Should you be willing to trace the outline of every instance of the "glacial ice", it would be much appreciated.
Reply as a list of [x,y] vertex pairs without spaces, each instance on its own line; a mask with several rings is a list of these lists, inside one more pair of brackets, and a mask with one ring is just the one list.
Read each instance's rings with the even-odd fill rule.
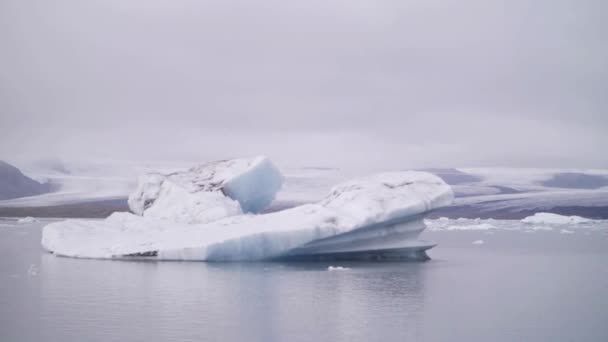
[[281,188],[282,176],[280,172],[268,158],[262,156],[254,158],[226,160],[207,163],[187,170],[168,174],[152,173],[140,177],[138,187],[129,197],[128,203],[131,210],[135,214],[147,217],[174,221],[184,223],[207,223],[223,218],[251,212],[256,213],[267,207],[272,201],[277,191]]
[[37,222],[37,220],[33,217],[28,216],[28,217],[21,218],[17,220],[17,223],[20,224],[27,224]]
[[459,230],[474,230],[472,231],[480,230],[487,231],[485,230],[497,229],[495,226],[489,223],[477,223],[479,224],[463,225],[451,225],[444,229],[450,231]]
[[[209,261],[256,260],[313,255],[345,255],[375,251],[409,251],[414,258],[435,245],[416,239],[425,226],[423,216],[431,210],[451,204],[453,197],[452,189],[436,176],[423,172],[403,172],[385,173],[354,180],[335,186],[327,196],[319,202],[263,215],[238,215],[204,223],[189,224],[163,219],[145,214],[149,209],[155,207],[164,194],[153,186],[168,180],[188,190],[194,189],[196,195],[203,189],[220,186],[232,198],[236,198],[244,209],[259,209],[261,203],[265,203],[278,186],[272,167],[263,159],[253,164],[265,171],[216,176],[219,172],[210,178],[219,179],[219,183],[209,182],[209,177],[198,178],[203,172],[194,172],[166,178],[161,182],[144,182],[130,203],[144,217],[126,213],[116,213],[103,221],[69,220],[50,224],[43,228],[42,246],[57,255],[86,258],[122,258],[137,257],[164,260],[204,260]],[[261,196],[254,191],[260,185],[264,188]],[[145,206],[152,199],[152,205]]]
[[595,220],[585,218],[578,216],[565,216],[552,213],[547,213],[541,212],[525,218],[521,220],[523,223],[534,224],[554,224],[558,225],[565,224],[572,224],[593,223]]
[[458,232],[463,231],[490,233],[498,233],[504,231],[523,231],[527,233],[540,232],[558,232],[562,229],[577,231],[583,230],[588,231],[604,231],[608,232],[608,220],[562,220],[555,220],[554,223],[545,222],[541,223],[525,223],[520,220],[475,219],[458,218],[458,219],[441,218],[437,219],[426,219],[425,223],[430,231]]
[[333,266],[329,265],[327,269],[329,271],[343,271],[350,270],[350,268],[341,266]]

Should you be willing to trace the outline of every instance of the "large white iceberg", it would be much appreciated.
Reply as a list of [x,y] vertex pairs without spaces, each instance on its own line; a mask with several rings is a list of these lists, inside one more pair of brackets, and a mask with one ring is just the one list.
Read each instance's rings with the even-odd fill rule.
[[[278,258],[335,257],[348,258],[358,256],[377,258],[406,257],[426,258],[425,250],[434,246],[433,243],[417,240],[418,235],[425,227],[423,215],[436,208],[448,205],[454,200],[451,188],[439,178],[428,173],[410,171],[380,174],[347,182],[333,188],[328,196],[319,202],[264,215],[254,215],[248,214],[229,217],[203,224],[188,224],[150,217],[144,213],[143,217],[127,213],[117,213],[103,221],[70,220],[49,224],[43,230],[42,244],[45,249],[61,256],[89,258],[128,258],[137,257],[164,260],[194,260],[217,261],[240,260],[262,260]],[[239,191],[252,189],[256,184],[245,184]]]
[[281,187],[283,178],[280,172],[268,158],[261,156],[256,158],[246,159],[237,159],[211,162],[194,167],[188,170],[168,174],[152,173],[140,177],[138,187],[129,197],[128,203],[132,212],[145,217],[162,219],[185,223],[205,223],[244,213],[256,213],[267,207],[272,201],[276,193]]

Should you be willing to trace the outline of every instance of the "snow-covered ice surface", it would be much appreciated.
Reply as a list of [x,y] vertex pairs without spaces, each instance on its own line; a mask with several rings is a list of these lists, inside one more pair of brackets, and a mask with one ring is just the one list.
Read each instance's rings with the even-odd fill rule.
[[341,266],[333,266],[329,265],[327,269],[329,271],[343,271],[350,270],[350,268]]
[[37,222],[37,220],[35,218],[31,217],[25,217],[17,220],[17,223],[21,224],[25,224]]
[[448,205],[453,201],[452,189],[439,178],[427,173],[410,171],[379,174],[346,182],[334,187],[329,194],[319,202],[263,215],[242,215],[230,217],[204,224],[187,224],[117,212],[104,221],[69,220],[48,225],[43,229],[42,246],[57,255],[88,258],[149,257],[166,260],[257,260],[281,257],[296,257],[304,255],[335,254],[382,250],[406,249],[418,252],[433,247],[432,243],[417,241],[416,237],[424,228],[423,215],[434,209]]
[[267,157],[256,157],[248,159],[236,159],[206,163],[189,169],[168,174],[156,173],[147,174],[141,177],[137,188],[129,197],[128,203],[132,212],[146,217],[164,219],[186,223],[206,223],[227,217],[249,212],[256,213],[266,208],[273,200],[282,183],[282,175]]
[[578,216],[567,216],[550,213],[537,213],[532,216],[527,217],[521,220],[525,223],[538,224],[552,224],[556,225],[571,224],[578,224],[593,223],[594,220],[589,219]]
[[504,230],[507,231],[522,231],[527,232],[554,231],[567,230],[576,232],[587,231],[591,230],[596,231],[604,230],[608,233],[608,220],[600,220],[572,219],[572,217],[562,216],[553,214],[547,215],[543,213],[521,220],[472,219],[461,218],[455,219],[451,219],[443,217],[438,219],[430,219],[424,220],[430,231],[477,231],[487,233]]

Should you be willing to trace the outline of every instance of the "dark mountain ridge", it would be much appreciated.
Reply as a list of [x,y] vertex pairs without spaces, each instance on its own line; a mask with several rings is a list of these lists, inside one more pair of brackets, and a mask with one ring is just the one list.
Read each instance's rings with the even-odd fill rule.
[[0,160],[0,200],[10,199],[37,195],[49,192],[51,188],[50,184],[46,183],[40,183],[26,176],[17,168],[5,162]]

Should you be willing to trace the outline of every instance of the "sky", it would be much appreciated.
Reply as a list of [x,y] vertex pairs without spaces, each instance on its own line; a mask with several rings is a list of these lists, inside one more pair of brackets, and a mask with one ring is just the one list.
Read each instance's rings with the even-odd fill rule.
[[541,167],[608,168],[608,155],[602,148],[608,144],[608,2],[601,0],[474,1],[428,0],[309,0],[305,1],[161,0],[0,0],[0,159],[49,158],[104,158],[134,160],[203,160],[264,154],[285,165],[356,167],[375,165],[387,168],[454,167]]

